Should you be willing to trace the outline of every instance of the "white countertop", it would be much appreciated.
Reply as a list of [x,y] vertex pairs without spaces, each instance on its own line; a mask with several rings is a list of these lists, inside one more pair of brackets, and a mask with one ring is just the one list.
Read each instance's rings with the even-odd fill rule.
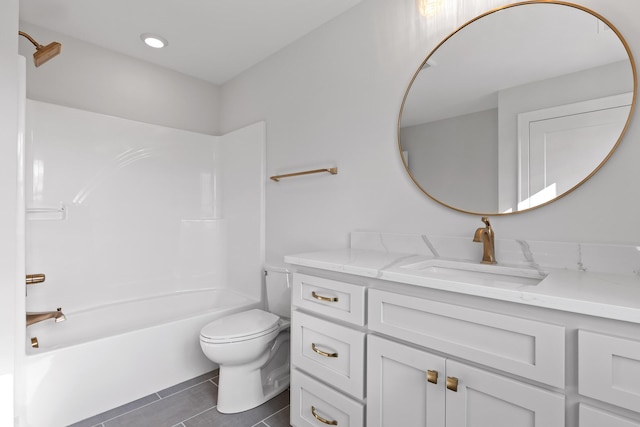
[[[636,275],[621,275],[560,269],[541,268],[546,276],[536,285],[503,282],[489,279],[469,280],[473,273],[460,274],[442,274],[426,269],[413,269],[405,267],[422,261],[438,259],[427,255],[410,255],[354,248],[296,254],[285,256],[285,262],[295,265],[362,276],[434,289],[553,309],[631,322],[640,323],[640,278]],[[533,268],[523,265],[514,266],[514,271],[531,272]]]

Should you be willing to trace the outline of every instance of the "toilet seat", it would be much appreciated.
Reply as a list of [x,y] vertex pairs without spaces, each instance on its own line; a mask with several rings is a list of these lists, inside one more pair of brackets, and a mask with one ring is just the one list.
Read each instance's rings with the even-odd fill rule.
[[245,341],[269,334],[279,329],[279,316],[259,309],[254,309],[248,311],[237,313],[215,320],[203,327],[200,333],[200,337],[201,341],[212,344]]

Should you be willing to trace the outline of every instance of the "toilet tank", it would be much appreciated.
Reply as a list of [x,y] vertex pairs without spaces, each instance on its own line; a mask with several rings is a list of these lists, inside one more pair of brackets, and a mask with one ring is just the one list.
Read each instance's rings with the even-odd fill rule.
[[266,298],[267,306],[267,310],[282,317],[291,318],[291,292],[292,276],[290,271],[285,268],[267,265],[265,268]]

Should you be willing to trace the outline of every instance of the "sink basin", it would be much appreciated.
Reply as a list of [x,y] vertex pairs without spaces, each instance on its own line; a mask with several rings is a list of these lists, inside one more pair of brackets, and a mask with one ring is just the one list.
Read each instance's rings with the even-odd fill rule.
[[430,275],[479,284],[514,285],[521,285],[534,286],[540,283],[546,276],[546,274],[538,270],[526,267],[519,267],[507,266],[496,264],[485,264],[462,261],[441,259],[430,259],[402,266],[400,267],[405,269],[419,271]]

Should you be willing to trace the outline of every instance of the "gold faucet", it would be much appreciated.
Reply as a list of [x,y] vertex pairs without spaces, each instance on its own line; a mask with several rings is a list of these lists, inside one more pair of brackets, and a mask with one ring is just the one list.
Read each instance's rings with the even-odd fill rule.
[[482,217],[481,221],[485,223],[485,227],[478,228],[475,232],[473,240],[475,242],[483,242],[483,257],[481,262],[487,264],[496,264],[495,255],[494,232],[487,217]]
[[66,320],[65,316],[62,312],[60,306],[56,311],[42,312],[26,312],[26,324],[27,326],[43,321],[47,319],[53,318],[55,322],[60,322]]

